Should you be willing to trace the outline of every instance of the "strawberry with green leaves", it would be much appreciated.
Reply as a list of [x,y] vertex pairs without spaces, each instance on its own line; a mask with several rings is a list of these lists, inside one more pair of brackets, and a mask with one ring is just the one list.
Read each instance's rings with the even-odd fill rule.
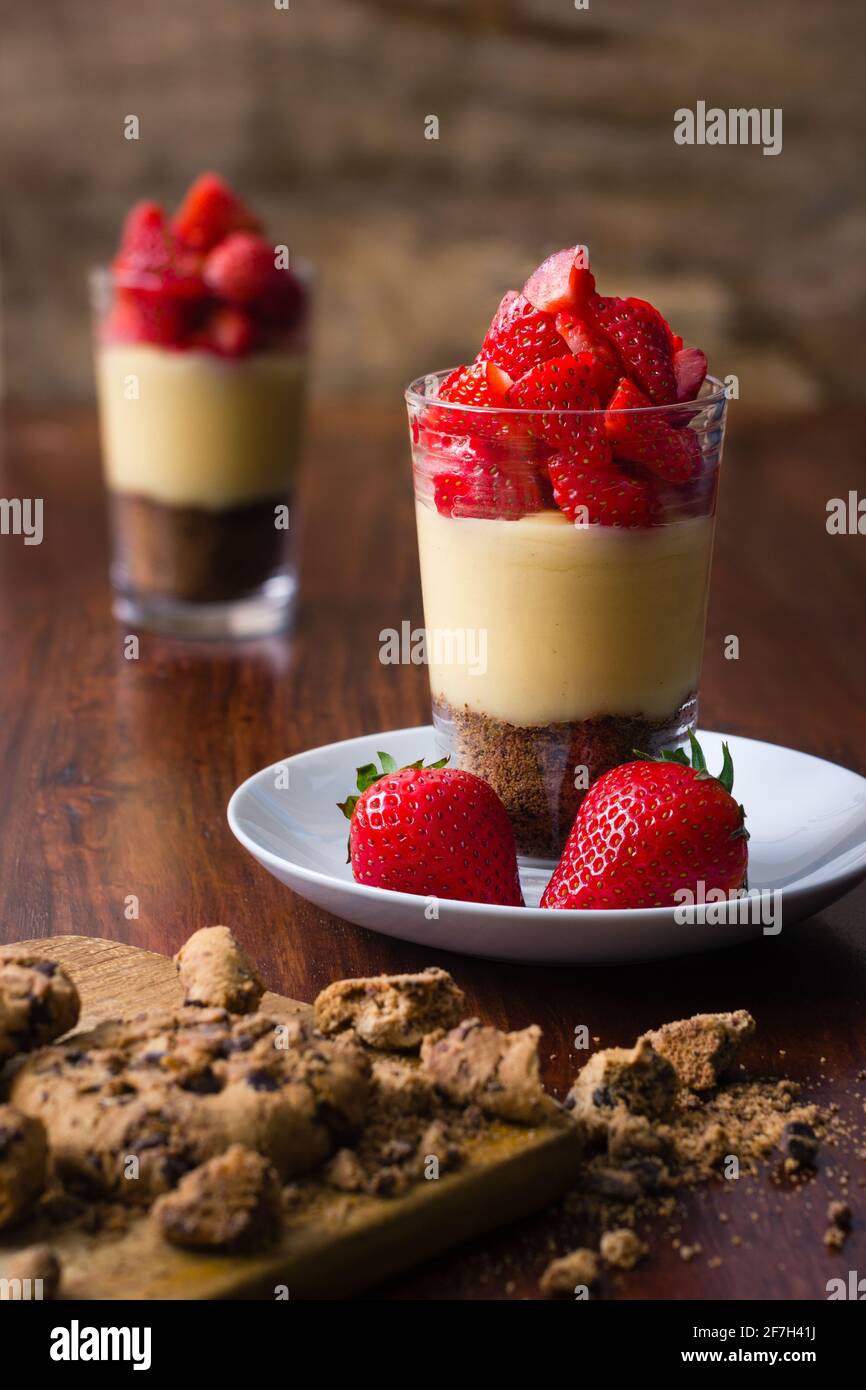
[[746,885],[748,854],[744,809],[733,798],[733,766],[728,746],[723,743],[723,766],[718,778],[709,774],[699,742],[690,733],[691,759],[681,750],[664,752],[658,760],[645,758],[614,768],[596,781],[583,799],[561,859],[542,897],[541,907],[557,909],[632,909],[676,905],[678,889],[708,893],[712,888],[732,893]]
[[339,806],[350,821],[350,858],[355,879],[362,884],[416,895],[507,906],[523,906],[512,827],[501,800],[487,783],[470,772],[445,767],[447,758],[424,767],[422,761],[400,769],[390,755],[380,752],[381,772],[373,763],[357,769],[357,792]]

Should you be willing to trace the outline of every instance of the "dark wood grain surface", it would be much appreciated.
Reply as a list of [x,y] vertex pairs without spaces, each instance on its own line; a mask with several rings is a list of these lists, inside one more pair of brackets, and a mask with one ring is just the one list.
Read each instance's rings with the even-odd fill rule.
[[[569,1049],[575,1025],[584,1022],[603,1045],[628,1043],[644,1028],[699,1010],[749,1008],[760,1026],[747,1060],[754,1068],[802,1080],[808,1095],[836,1105],[859,1126],[860,1142],[825,1154],[817,1177],[795,1187],[763,1177],[694,1192],[675,1219],[654,1227],[654,1257],[607,1288],[621,1298],[824,1298],[826,1279],[866,1266],[866,1169],[863,1133],[866,1088],[866,892],[863,888],[809,922],[746,947],[667,964],[587,969],[540,969],[436,954],[344,924],[297,899],[248,858],[227,829],[224,807],[233,788],[251,772],[286,755],[333,740],[428,720],[425,670],[379,664],[379,630],[421,619],[404,421],[397,403],[392,411],[322,409],[315,419],[306,462],[303,597],[294,637],[229,647],[184,645],[141,633],[140,660],[125,660],[122,630],[111,621],[95,429],[90,415],[24,416],[5,422],[1,495],[45,498],[45,543],[27,548],[20,537],[0,536],[0,940],[70,933],[101,935],[170,954],[203,923],[229,922],[252,951],[270,988],[308,1001],[331,978],[438,962],[453,970],[478,1013],[502,1026],[543,1025],[546,1080],[561,1093],[582,1058]],[[734,422],[725,465],[702,695],[703,725],[789,744],[866,772],[866,538],[826,534],[826,500],[866,486],[862,462],[863,415]],[[441,1259],[379,1295],[406,1298],[534,1297],[536,1275],[552,1251],[564,1251],[586,1234],[557,1211]],[[829,1254],[822,1244],[827,1201],[849,1192],[856,1226],[843,1254]],[[686,1265],[671,1242],[678,1237],[703,1249]],[[739,636],[739,661],[724,659],[724,637]],[[134,893],[141,904],[137,921],[125,917],[125,900]]]

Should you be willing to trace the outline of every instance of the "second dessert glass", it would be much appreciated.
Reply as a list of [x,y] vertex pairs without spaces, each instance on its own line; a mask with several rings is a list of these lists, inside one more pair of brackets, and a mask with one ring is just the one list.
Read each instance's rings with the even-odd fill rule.
[[[635,748],[648,753],[681,745],[696,722],[719,469],[727,402],[721,382],[708,377],[696,400],[621,414],[659,417],[668,426],[694,431],[700,446],[699,471],[685,483],[653,481],[651,509],[624,524],[574,523],[556,506],[548,474],[552,451],[525,429],[533,412],[440,402],[437,393],[448,372],[413,381],[406,394],[411,430],[418,539],[434,722],[442,754],[491,783],[510,813],[519,855],[545,861],[558,859],[586,789],[601,773],[633,757]],[[624,464],[623,477],[639,482],[646,470]],[[602,427],[604,410],[575,412]],[[569,412],[555,411],[559,425]]]

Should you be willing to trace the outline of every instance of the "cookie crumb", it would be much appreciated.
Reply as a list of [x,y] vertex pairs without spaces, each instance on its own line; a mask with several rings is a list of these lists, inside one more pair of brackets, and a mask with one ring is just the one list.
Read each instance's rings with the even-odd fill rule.
[[644,1242],[629,1228],[620,1228],[604,1232],[600,1242],[600,1253],[603,1260],[610,1265],[627,1270],[632,1268],[649,1253],[649,1246]]

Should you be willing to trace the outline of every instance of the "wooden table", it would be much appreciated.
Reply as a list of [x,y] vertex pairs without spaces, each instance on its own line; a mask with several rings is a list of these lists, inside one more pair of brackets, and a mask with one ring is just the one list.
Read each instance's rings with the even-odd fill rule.
[[[807,1091],[864,1121],[866,1046],[866,892],[862,889],[809,923],[756,944],[679,962],[603,969],[538,969],[434,954],[342,923],[295,898],[245,855],[226,828],[225,807],[232,789],[253,770],[298,750],[369,731],[426,722],[429,713],[424,669],[380,665],[378,631],[421,618],[404,423],[397,401],[392,409],[320,410],[314,421],[306,475],[303,597],[294,638],[230,646],[183,645],[142,633],[139,661],[124,659],[123,630],[111,621],[95,429],[90,415],[56,413],[7,421],[1,495],[45,498],[45,540],[40,548],[0,536],[0,768],[0,937],[8,941],[67,932],[97,934],[171,954],[194,928],[218,921],[234,925],[273,989],[308,1000],[331,978],[418,967],[436,960],[455,972],[478,1013],[502,1026],[543,1025],[546,1080],[561,1093],[581,1059],[569,1051],[574,1026],[584,1022],[603,1045],[628,1043],[644,1028],[700,1010],[748,1007],[760,1024],[749,1062],[810,1083]],[[704,725],[792,745],[865,771],[866,540],[825,532],[826,502],[866,483],[861,466],[865,416],[837,414],[778,422],[734,422],[726,458],[703,686]],[[767,1178],[695,1192],[686,1200],[681,1237],[704,1248],[700,1259],[684,1265],[665,1226],[658,1228],[654,1257],[620,1281],[622,1298],[823,1298],[826,1278],[866,1266],[866,1197],[864,1161],[827,1154],[818,1176],[797,1191],[776,1188]],[[405,1298],[534,1296],[536,1275],[550,1253],[580,1242],[581,1234],[555,1212],[422,1269],[381,1294]],[[842,1255],[824,1251],[825,1208],[847,1165],[857,1227]],[[722,643],[729,633],[740,637],[739,660],[725,660]],[[140,900],[138,920],[124,915],[129,894]]]

